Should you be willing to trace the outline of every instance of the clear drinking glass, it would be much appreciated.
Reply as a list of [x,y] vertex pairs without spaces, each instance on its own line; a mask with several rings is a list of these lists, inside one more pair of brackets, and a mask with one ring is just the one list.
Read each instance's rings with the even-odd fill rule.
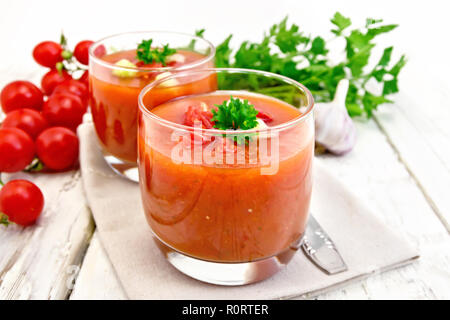
[[[180,33],[152,31],[148,32],[133,32],[120,34],[107,37],[93,44],[89,49],[90,101],[90,106],[97,135],[103,151],[105,160],[115,172],[134,181],[138,181],[137,163],[137,128],[138,96],[143,87],[156,80],[183,70],[209,68],[214,66],[215,47],[209,42],[198,37]],[[166,66],[156,64],[133,67],[123,61],[123,59],[136,62],[136,49],[139,43],[152,38],[152,47],[161,47],[168,44],[170,48],[177,49],[177,55],[173,56]],[[171,94],[175,92],[183,92],[189,88],[179,87],[169,92],[164,90],[154,91],[155,99],[161,102],[172,98]]]
[[[307,221],[312,185],[312,167],[314,143],[313,99],[310,92],[301,84],[283,76],[261,71],[238,69],[209,69],[186,71],[152,83],[144,88],[139,97],[138,154],[141,193],[145,214],[156,242],[170,263],[182,272],[196,279],[211,283],[225,285],[240,285],[259,281],[271,276],[288,263],[301,244]],[[202,125],[202,115],[207,115],[208,109],[227,100],[231,95],[235,99],[248,100],[258,111],[258,127],[247,131],[209,129]],[[208,81],[212,86],[206,86],[162,103],[153,99],[155,92],[194,81]],[[197,117],[194,126],[186,125],[193,113]]]

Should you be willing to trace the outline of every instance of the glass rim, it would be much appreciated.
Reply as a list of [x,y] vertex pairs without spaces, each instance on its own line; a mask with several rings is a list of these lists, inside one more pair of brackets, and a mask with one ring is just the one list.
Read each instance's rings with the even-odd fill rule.
[[[111,35],[107,36],[96,41],[91,45],[88,51],[89,55],[89,61],[113,69],[125,71],[152,72],[162,72],[174,70],[185,70],[196,67],[203,64],[208,62],[214,58],[216,50],[215,46],[208,40],[195,35],[192,35],[187,33],[167,31],[152,30],[150,31],[136,31],[124,32]],[[95,49],[103,42],[107,40],[122,36],[134,34],[161,34],[176,35],[181,36],[188,37],[192,40],[201,41],[205,42],[211,50],[209,54],[203,58],[195,61],[194,62],[177,67],[159,67],[155,68],[147,67],[137,67],[119,66],[113,63],[105,61],[100,58],[96,57],[94,54]]]
[[194,130],[194,127],[176,123],[162,118],[147,109],[143,101],[144,96],[152,89],[157,86],[166,81],[177,77],[195,73],[213,72],[216,73],[220,72],[241,73],[256,74],[269,77],[274,77],[287,82],[301,89],[305,94],[308,102],[305,111],[295,118],[275,126],[259,129],[252,129],[243,131],[239,131],[232,129],[223,130],[219,129],[201,129],[203,133],[209,133],[213,135],[222,134],[226,134],[233,135],[259,132],[263,133],[269,131],[281,131],[302,122],[313,113],[314,105],[314,99],[310,91],[305,86],[293,79],[277,74],[270,72],[250,69],[236,68],[206,68],[199,70],[193,70],[178,72],[150,83],[141,90],[138,99],[139,110],[149,117],[166,126],[175,129],[179,129],[190,132]]

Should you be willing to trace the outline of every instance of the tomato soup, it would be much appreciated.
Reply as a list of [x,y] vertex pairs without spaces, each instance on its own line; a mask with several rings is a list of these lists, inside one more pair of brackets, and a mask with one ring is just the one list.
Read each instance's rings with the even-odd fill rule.
[[[300,120],[302,114],[298,109],[280,100],[263,95],[241,91],[216,91],[171,100],[154,107],[149,114],[141,111],[138,137],[139,143],[139,167],[141,191],[146,218],[156,237],[171,248],[192,257],[215,262],[251,262],[280,254],[302,238],[306,226],[312,186],[311,170],[314,144],[313,120],[310,114]],[[191,131],[185,127],[192,108],[200,108],[206,113],[231,97],[247,100],[257,109],[261,118],[268,119],[266,127],[243,143],[233,143],[224,148],[223,160],[231,153],[233,162],[220,162],[212,163],[204,156],[213,144],[223,140],[217,132],[211,133],[211,139],[198,140],[196,145]],[[275,169],[266,174],[261,170],[272,166],[263,161],[260,152],[265,142],[269,156],[277,155]],[[181,138],[173,137],[176,131],[188,131],[192,143],[186,144]],[[185,162],[174,159],[174,149],[178,153],[185,151],[188,155]],[[199,132],[203,137],[209,134],[203,126]],[[243,162],[235,163],[240,153],[245,157]],[[255,149],[251,150],[254,139],[259,139]]]
[[[94,63],[90,65],[90,106],[97,135],[105,151],[110,154],[126,162],[136,162],[137,156],[137,126],[138,96],[142,88],[151,82],[174,72],[179,68],[183,68],[191,64],[196,64],[198,68],[212,67],[213,63],[209,59],[205,64],[197,63],[207,56],[192,51],[184,50],[177,50],[175,60],[170,60],[167,65],[170,69],[161,72],[157,70],[158,65],[150,66],[141,67],[136,57],[136,50],[127,50],[104,55],[100,58],[103,63]],[[180,84],[173,84],[154,93],[152,97],[156,102],[160,103],[181,95],[210,91],[216,85],[213,77],[196,81],[186,81]],[[138,66],[135,71],[126,70],[117,72],[120,68],[114,69],[115,64],[124,59]]]

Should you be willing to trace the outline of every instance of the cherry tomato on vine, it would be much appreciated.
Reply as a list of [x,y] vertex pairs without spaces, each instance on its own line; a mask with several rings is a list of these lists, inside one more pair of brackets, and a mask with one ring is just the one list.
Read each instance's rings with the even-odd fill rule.
[[33,140],[27,133],[20,129],[16,128],[2,128],[0,130],[0,172],[15,172],[23,170],[26,166],[30,164],[34,158],[35,152],[35,148]]
[[28,81],[22,81],[18,80],[20,81],[15,81],[8,84],[2,89],[1,94],[1,102],[2,108],[5,113],[15,110],[23,108],[28,108],[38,110],[42,109],[43,101],[43,94],[39,88],[32,83]]
[[93,53],[95,57],[100,58],[104,56],[107,52],[105,47],[102,43],[101,45],[99,45],[94,49]]
[[44,197],[40,189],[30,181],[18,179],[10,181],[3,186],[0,190],[0,214],[6,215],[9,221],[23,226],[27,226],[33,224],[41,214],[44,206]]
[[33,52],[33,56],[36,62],[45,67],[54,68],[56,63],[62,61],[63,59],[61,55],[63,49],[60,44],[52,41],[45,41],[40,43],[34,48]]
[[48,123],[41,113],[35,110],[29,109],[19,109],[8,113],[2,124],[2,128],[9,128],[14,127],[22,130],[29,134],[32,139],[36,139],[41,132],[48,127]]
[[59,73],[57,69],[52,69],[44,75],[41,81],[41,86],[43,90],[46,95],[51,95],[56,86],[57,86],[62,83],[66,80],[68,80],[72,78],[70,74],[66,72],[68,71],[63,70]]
[[64,81],[64,82],[60,84],[54,89],[53,94],[64,93],[69,93],[74,94],[80,97],[85,105],[87,105],[89,94],[87,85],[81,81],[73,79],[69,79]]
[[75,59],[76,58],[81,64],[88,65],[89,61],[89,48],[93,43],[93,41],[87,40],[79,42],[75,47],[74,52]]
[[79,143],[78,138],[74,132],[64,127],[53,127],[43,131],[36,140],[36,144],[37,154],[40,160],[49,168],[55,170],[64,170],[73,167],[78,158]]
[[83,116],[87,109],[86,105],[84,104],[80,97],[70,93],[66,92],[52,95],[44,104],[42,113],[49,123],[53,126],[60,126],[68,128],[75,131],[78,126],[82,121]]

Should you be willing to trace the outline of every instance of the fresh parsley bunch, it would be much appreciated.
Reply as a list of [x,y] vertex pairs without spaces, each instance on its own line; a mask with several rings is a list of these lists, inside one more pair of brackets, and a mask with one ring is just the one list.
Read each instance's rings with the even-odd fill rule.
[[[377,36],[391,31],[399,25],[392,24],[383,25],[381,20],[368,18],[364,27],[350,30],[351,20],[337,12],[330,21],[334,26],[331,31],[335,38],[345,38],[345,57],[344,61],[332,62],[328,57],[327,42],[322,37],[305,35],[296,24],[288,26],[286,18],[278,24],[272,26],[261,42],[254,42],[244,41],[235,52],[230,47],[231,35],[218,45],[216,52],[216,67],[244,68],[268,71],[286,76],[298,81],[306,86],[312,93],[316,101],[321,102],[331,101],[334,96],[337,84],[341,79],[348,78],[350,83],[349,90],[346,100],[347,109],[351,116],[366,116],[370,118],[377,106],[383,103],[391,103],[387,96],[398,92],[398,76],[406,61],[404,55],[394,64],[390,64],[393,47],[386,47],[376,66],[367,71],[367,67],[372,50],[375,46],[373,41]],[[247,86],[257,91],[278,97],[287,102],[294,101],[298,98],[292,88],[275,87],[270,83],[256,84],[245,78],[237,79],[233,77],[219,79],[221,87],[236,87],[235,84],[240,81],[242,87]],[[381,95],[370,91],[366,86],[370,79],[375,79],[382,87]],[[205,31],[201,30],[200,35]]]

